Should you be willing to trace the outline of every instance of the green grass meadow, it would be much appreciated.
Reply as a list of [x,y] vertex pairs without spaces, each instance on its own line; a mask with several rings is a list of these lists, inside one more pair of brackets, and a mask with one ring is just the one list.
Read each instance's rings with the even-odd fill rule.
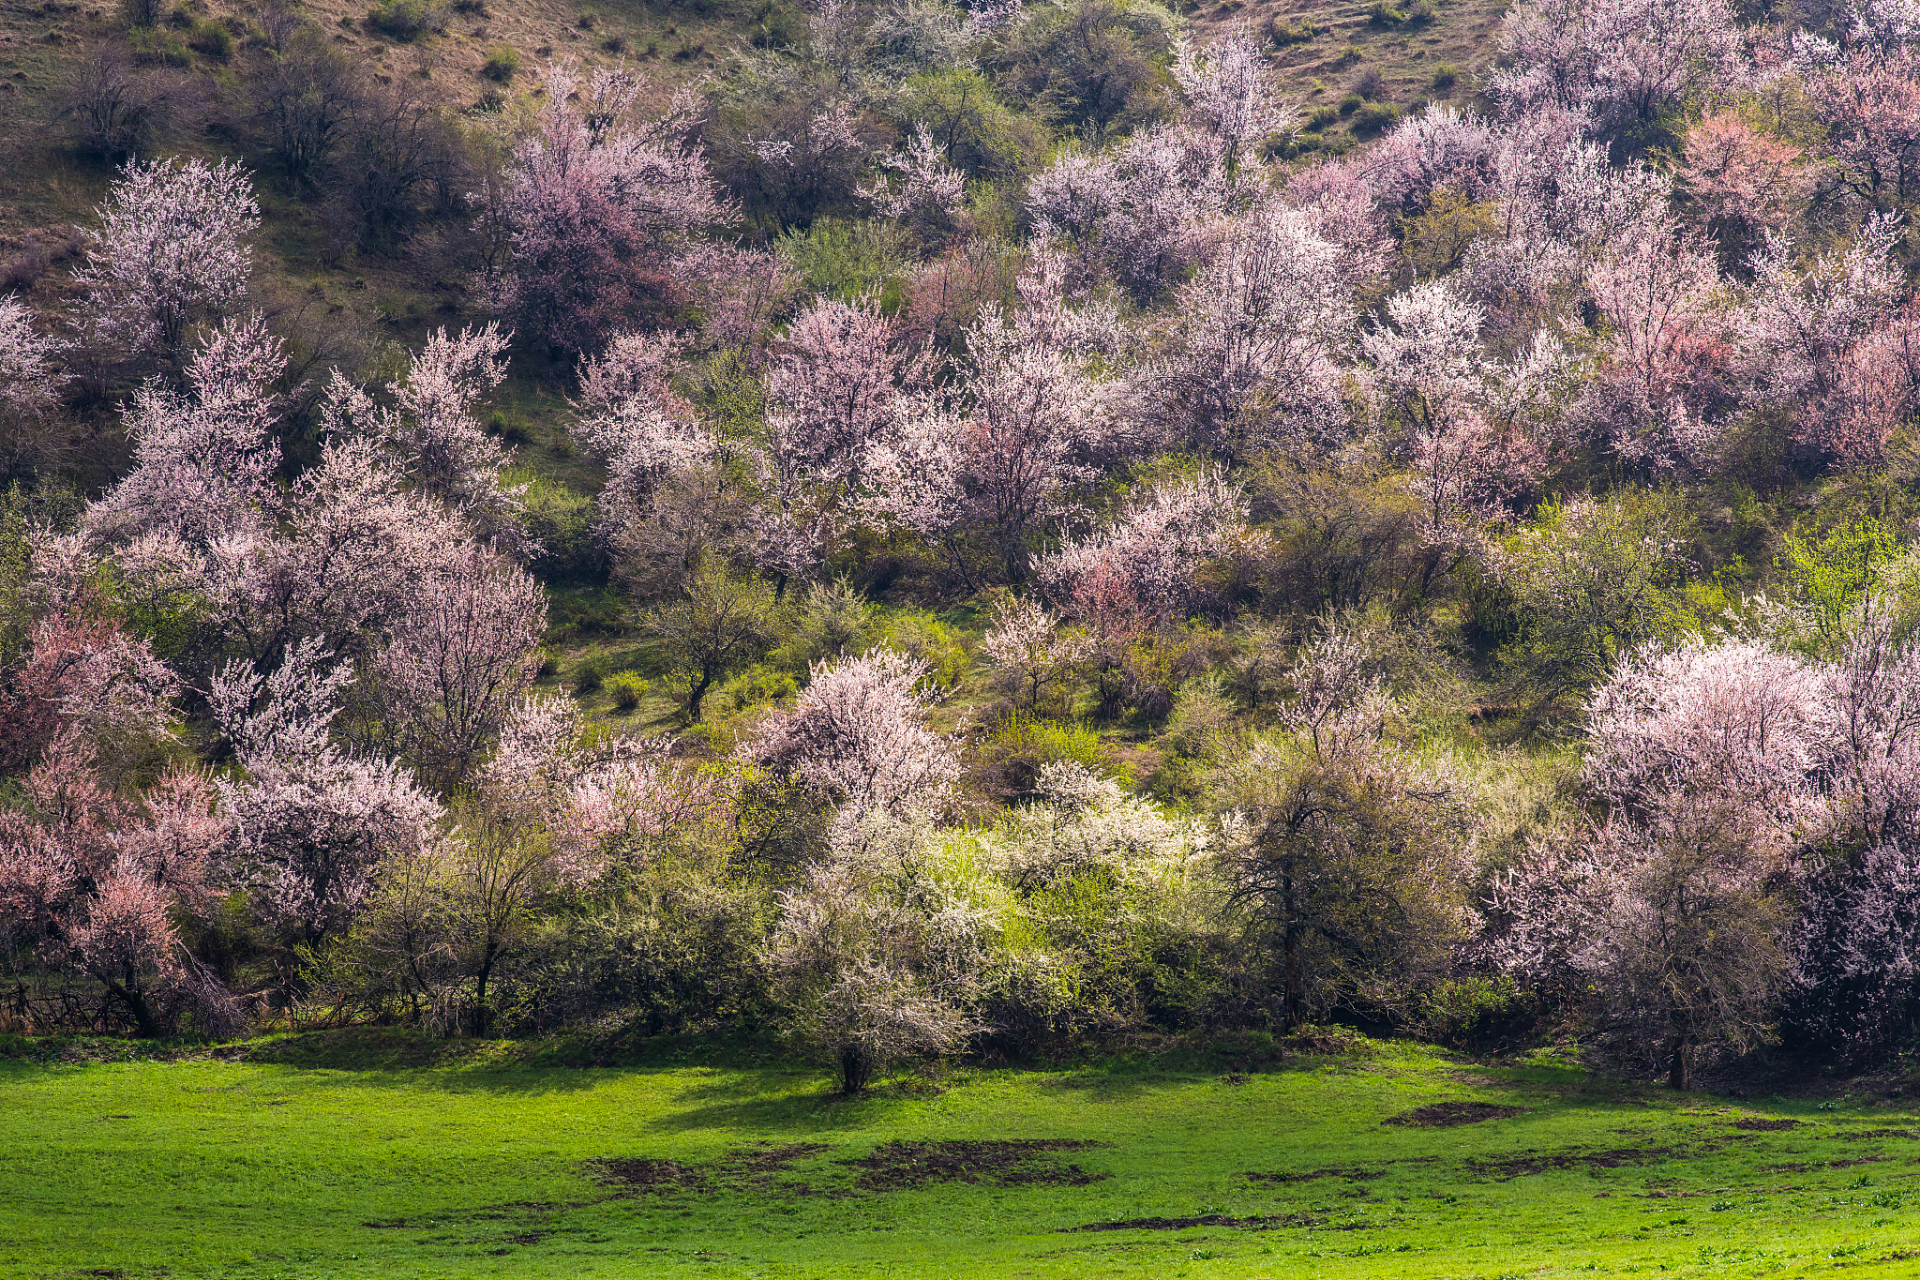
[[[818,1073],[754,1067],[550,1068],[494,1063],[355,1070],[213,1059],[73,1064],[0,1062],[0,1275],[11,1277],[745,1277],[1428,1277],[1920,1275],[1920,1117],[1903,1110],[1679,1096],[1552,1063],[1498,1068],[1398,1044],[1372,1057],[1305,1057],[1254,1075],[1181,1074],[1134,1064],[1061,1071],[979,1070],[841,1101]],[[978,1182],[926,1180],[906,1143],[1062,1138],[1101,1144],[971,1168]],[[1417,1107],[1462,1100],[1522,1108],[1517,1114],[1441,1129],[1382,1123]],[[1146,1228],[1071,1230],[1141,1219],[1168,1220]],[[641,1182],[609,1180],[608,1169],[644,1170]],[[875,1149],[900,1158],[874,1174]]]

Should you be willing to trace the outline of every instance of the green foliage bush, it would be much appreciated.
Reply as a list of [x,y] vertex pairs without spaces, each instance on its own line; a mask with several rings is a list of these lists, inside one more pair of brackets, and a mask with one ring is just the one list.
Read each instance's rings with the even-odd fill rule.
[[1275,15],[1269,23],[1269,37],[1275,45],[1282,47],[1308,42],[1325,32],[1326,28],[1308,18],[1289,20],[1280,15]]
[[602,688],[611,694],[613,703],[618,709],[629,712],[637,708],[644,697],[651,689],[651,682],[632,671],[623,671],[607,677],[602,681]]
[[1349,126],[1355,136],[1369,136],[1381,132],[1395,124],[1400,119],[1400,110],[1391,104],[1373,102],[1363,105],[1353,113]]
[[225,62],[230,58],[233,50],[233,38],[227,28],[217,21],[210,20],[196,24],[188,43],[190,48],[216,61]]
[[1126,777],[1125,771],[1115,768],[1102,747],[1098,732],[1089,725],[1062,723],[1017,713],[1009,714],[978,748],[975,773],[984,786],[1004,799],[1015,800],[1033,795],[1043,766],[1070,761],[1097,775]]
[[501,83],[510,82],[520,69],[520,57],[517,51],[509,46],[499,46],[490,51],[481,70],[481,74],[491,80]]
[[192,59],[188,46],[178,35],[159,27],[136,29],[128,33],[128,45],[136,61],[148,65],[162,65],[181,68],[191,65]]
[[577,694],[587,694],[599,691],[611,673],[611,664],[604,656],[596,655],[580,660],[575,666],[570,677],[571,686]]
[[942,621],[928,610],[898,607],[878,623],[878,642],[927,664],[931,678],[948,688],[956,688],[972,666],[973,656],[964,633]]
[[902,280],[910,271],[906,233],[895,223],[880,219],[847,220],[831,217],[815,219],[808,228],[784,231],[777,248],[801,278],[806,291],[849,299],[878,294],[889,308],[900,305]]
[[800,686],[791,672],[766,664],[756,664],[728,678],[720,687],[720,692],[726,695],[737,709],[745,709],[792,697]]
[[444,22],[444,17],[439,7],[428,0],[385,0],[369,9],[365,22],[370,29],[402,42],[411,42],[427,32],[440,29]]
[[531,567],[548,580],[576,580],[590,576],[599,569],[603,559],[594,532],[596,509],[592,499],[563,483],[549,479],[532,477],[527,472],[509,472],[506,478],[509,483],[523,483],[523,510],[528,532],[542,547]]

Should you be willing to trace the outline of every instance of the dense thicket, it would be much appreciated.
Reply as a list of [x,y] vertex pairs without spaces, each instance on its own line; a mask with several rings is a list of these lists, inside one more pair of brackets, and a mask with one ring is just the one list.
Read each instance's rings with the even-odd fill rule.
[[[591,1025],[784,1032],[834,1065],[849,1090],[918,1054],[1032,1054],[1137,1030],[1285,1029],[1338,1017],[1464,1042],[1500,1035],[1572,1035],[1670,1078],[1782,1038],[1856,1059],[1908,1045],[1920,1018],[1920,553],[1911,551],[1920,362],[1906,225],[1920,145],[1920,11],[1885,0],[1802,29],[1693,0],[1523,0],[1473,108],[1436,100],[1356,147],[1292,104],[1250,30],[1203,40],[1152,1],[826,3],[671,94],[631,63],[565,63],[463,115],[360,71],[292,12],[262,11],[228,83],[202,102],[148,58],[155,27],[75,56],[70,143],[120,165],[57,297],[0,299],[0,937],[7,1025],[218,1034],[289,1019],[396,1019],[474,1036]],[[413,262],[456,300],[408,352],[288,303],[257,248],[266,187],[319,214],[332,257]],[[560,379],[568,395],[547,445],[487,405],[506,388]],[[80,443],[106,413],[131,447],[110,477]],[[233,157],[184,145],[191,107]]]

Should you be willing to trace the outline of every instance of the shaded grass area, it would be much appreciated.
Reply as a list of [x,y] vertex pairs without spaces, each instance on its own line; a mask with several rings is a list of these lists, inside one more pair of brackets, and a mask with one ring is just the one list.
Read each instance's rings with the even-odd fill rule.
[[[1552,1061],[1493,1067],[1399,1045],[1371,1057],[1297,1057],[1275,1070],[1224,1076],[1157,1069],[1139,1060],[1066,1071],[978,1071],[847,1101],[828,1096],[820,1075],[775,1066],[543,1067],[484,1053],[406,1055],[394,1035],[383,1059],[372,1040],[255,1046],[284,1060],[0,1065],[0,1275],[343,1276],[1442,1276],[1910,1274],[1920,1256],[1920,1118],[1889,1107],[1829,1110],[1802,1103],[1740,1104],[1641,1089]],[[380,1068],[352,1070],[288,1064],[344,1060],[350,1047]]]

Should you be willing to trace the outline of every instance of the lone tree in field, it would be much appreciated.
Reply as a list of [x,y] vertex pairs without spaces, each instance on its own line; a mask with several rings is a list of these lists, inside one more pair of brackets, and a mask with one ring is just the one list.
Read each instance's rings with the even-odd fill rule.
[[687,683],[685,713],[690,722],[699,720],[704,697],[716,682],[756,659],[774,637],[777,607],[773,592],[757,578],[736,576],[717,564],[708,564],[691,577],[680,598],[657,609],[649,618],[649,628],[662,644],[668,664]]
[[861,1093],[877,1074],[903,1059],[937,1056],[957,1050],[978,1024],[914,962],[925,958],[924,921],[892,901],[870,874],[844,862],[831,861],[811,868],[803,884],[781,895],[782,919],[769,944],[767,958],[795,1035],[835,1066],[843,1093]]
[[1357,1002],[1390,1007],[1424,981],[1444,974],[1466,926],[1458,853],[1464,843],[1466,814],[1456,782],[1383,741],[1384,724],[1394,708],[1369,668],[1365,647],[1356,635],[1334,630],[1311,648],[1290,673],[1300,696],[1284,717],[1286,731],[1259,741],[1219,776],[1214,794],[1235,901],[1265,920],[1279,951],[1278,983],[1283,1021],[1291,1028],[1328,1009]]
[[104,339],[131,353],[157,352],[171,360],[180,353],[190,325],[225,314],[246,292],[252,265],[245,239],[259,224],[260,215],[246,171],[230,160],[211,165],[189,159],[176,166],[172,161],[129,162],[109,191],[80,280],[90,291],[85,313]]

